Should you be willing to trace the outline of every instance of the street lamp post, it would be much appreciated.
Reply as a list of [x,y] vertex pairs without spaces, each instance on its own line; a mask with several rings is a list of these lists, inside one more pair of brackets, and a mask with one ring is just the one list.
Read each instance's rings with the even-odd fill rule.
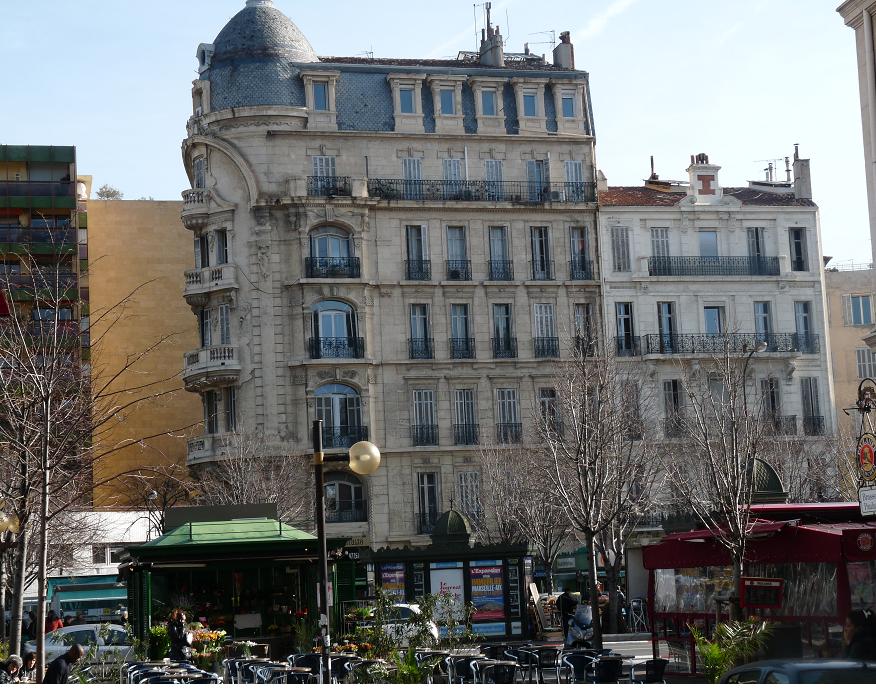
[[358,475],[369,475],[375,472],[380,464],[380,451],[372,442],[360,441],[353,444],[348,452],[326,455],[323,451],[322,435],[323,431],[323,421],[319,419],[312,422],[312,436],[315,494],[315,509],[319,557],[319,612],[322,649],[322,682],[327,684],[331,682],[331,676],[329,650],[331,645],[330,624],[328,597],[328,581],[329,577],[327,544],[325,530],[324,465],[324,461],[337,461],[348,462],[351,470]]

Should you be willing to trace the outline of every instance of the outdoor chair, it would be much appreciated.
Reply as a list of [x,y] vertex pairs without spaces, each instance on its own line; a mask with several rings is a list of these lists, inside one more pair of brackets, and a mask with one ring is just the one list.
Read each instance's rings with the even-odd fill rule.
[[222,661],[228,683],[233,684],[239,684],[238,673],[239,669],[242,664],[252,660],[251,658],[239,657],[235,658],[229,658]]
[[290,664],[296,667],[309,668],[311,673],[316,676],[321,680],[322,678],[322,656],[318,653],[309,653],[305,654],[290,655],[287,659]]
[[566,682],[571,683],[584,683],[589,681],[592,677],[592,667],[596,657],[595,651],[590,654],[583,652],[574,652],[564,654],[561,658],[561,669],[566,675]]
[[215,674],[208,673],[204,675],[199,677],[194,677],[190,679],[184,680],[185,684],[221,684],[221,678]]
[[274,664],[268,661],[260,660],[251,660],[242,663],[239,668],[239,680],[241,684],[254,684],[258,682],[257,678],[257,674],[260,669],[264,667],[271,667],[279,664]]
[[524,648],[509,650],[507,653],[515,658],[523,679],[526,679],[529,683],[533,682],[533,672],[537,680],[539,672],[539,660],[538,653],[532,649]]
[[274,674],[285,672],[286,664],[274,663],[264,663],[255,667],[255,682],[258,684],[266,684],[270,682]]
[[474,682],[474,673],[471,667],[471,663],[474,658],[469,656],[448,656],[446,660],[447,668],[449,672],[448,676],[450,684],[459,683],[470,683]]
[[139,684],[177,684],[176,680],[164,676],[155,677],[147,678],[141,680]]
[[617,683],[622,676],[623,668],[623,660],[619,657],[603,657],[596,660],[594,667],[594,683],[601,684]]
[[559,682],[559,677],[560,659],[562,651],[558,649],[550,649],[544,648],[535,652],[538,658],[538,674],[540,683],[545,682],[544,675],[544,671],[553,671],[554,675],[554,682]]
[[153,679],[164,677],[166,676],[164,671],[151,670],[138,673],[140,674],[135,673],[132,679],[133,684],[140,684]]
[[517,663],[506,664],[497,663],[496,660],[475,660],[471,662],[476,678],[477,684],[511,684],[516,683]]
[[[631,681],[643,684],[666,684],[664,677],[665,671],[669,662],[667,659],[658,658],[654,659],[650,659],[641,663],[634,665],[631,671]],[[635,679],[635,669],[644,666],[644,678],[640,680]]]
[[286,671],[282,671],[273,677],[270,681],[271,684],[308,684],[317,683],[318,679],[313,674],[300,672]]

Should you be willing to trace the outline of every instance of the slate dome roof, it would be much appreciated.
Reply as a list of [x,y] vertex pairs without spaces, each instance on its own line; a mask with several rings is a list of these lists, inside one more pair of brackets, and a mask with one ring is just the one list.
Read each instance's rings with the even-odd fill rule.
[[286,15],[271,4],[270,0],[250,0],[245,8],[236,14],[219,33],[214,42],[213,64],[241,59],[264,58],[279,58],[292,62],[318,62],[318,58],[311,44],[301,31]]

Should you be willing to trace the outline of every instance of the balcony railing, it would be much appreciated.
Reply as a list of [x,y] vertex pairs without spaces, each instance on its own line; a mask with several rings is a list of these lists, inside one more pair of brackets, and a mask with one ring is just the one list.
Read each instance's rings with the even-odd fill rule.
[[739,333],[717,334],[649,334],[642,337],[643,354],[669,354],[728,353],[746,354],[752,352],[761,341],[767,343],[766,352],[794,352],[815,353],[819,351],[819,335],[788,333]]
[[238,350],[234,346],[228,345],[219,345],[203,347],[186,353],[184,357],[184,365],[183,378],[187,388],[195,391],[201,386],[211,385],[215,387],[218,381],[235,381],[239,376],[241,369]]
[[522,424],[518,423],[498,423],[496,426],[496,441],[500,444],[515,444],[520,443],[522,436]]
[[334,426],[334,427],[323,427],[323,446],[326,448],[348,448],[356,442],[363,441],[368,439],[368,426]]
[[574,257],[570,262],[570,280],[582,280],[589,281],[594,279],[593,266],[593,261],[582,257]]
[[825,434],[825,422],[823,416],[807,416],[803,418],[803,433],[807,436],[821,436]]
[[418,259],[410,260],[405,261],[405,275],[407,280],[423,281],[427,281],[431,280],[431,260]]
[[559,358],[559,337],[534,337],[533,342],[534,358]]
[[491,344],[493,353],[493,357],[497,359],[503,359],[518,358],[517,344],[517,338],[491,338]]
[[0,181],[0,196],[30,196],[51,197],[70,196],[74,195],[74,190],[75,184],[69,181],[57,182],[33,181]]
[[364,337],[328,337],[326,338],[310,338],[308,344],[309,355],[311,359],[359,359],[364,358]]
[[366,507],[363,505],[347,509],[326,509],[325,516],[326,523],[340,523],[363,522],[368,520]]
[[513,260],[489,260],[489,280],[496,281],[510,281],[514,279]]
[[200,294],[205,291],[229,289],[238,287],[237,280],[237,267],[232,264],[224,264],[211,267],[206,267],[185,272],[185,288],[184,295]]
[[450,338],[450,359],[471,359],[475,358],[475,339],[471,338]]
[[65,291],[77,286],[77,275],[72,272],[49,270],[38,271],[34,266],[32,274],[4,273],[0,270],[0,283],[5,284],[12,290],[19,290],[36,289],[40,291],[51,290]]
[[447,280],[464,281],[470,281],[472,277],[471,270],[471,264],[469,260],[446,260],[446,276]]
[[411,425],[411,437],[413,446],[434,446],[439,444],[438,425]]
[[409,359],[434,359],[434,352],[433,339],[429,338],[408,339],[409,353]]
[[649,275],[654,276],[776,276],[780,274],[778,257],[737,256],[721,257],[706,257],[652,256],[648,262]]
[[454,445],[474,445],[479,444],[479,424],[453,424]]
[[622,357],[641,356],[641,351],[640,338],[636,336],[626,335],[615,337],[616,355]]
[[765,434],[779,436],[793,436],[797,435],[797,419],[796,415],[785,416],[777,415],[772,416],[766,416],[763,421],[764,429]]
[[356,257],[306,257],[306,278],[360,278],[360,258]]
[[555,279],[554,265],[553,261],[543,260],[541,261],[531,262],[531,276],[532,280],[541,281],[550,281]]
[[590,357],[595,356],[597,352],[598,344],[596,337],[584,334],[585,335],[576,335],[574,341],[574,346],[576,354],[576,357],[588,356]]
[[431,510],[426,512],[419,512],[417,515],[417,533],[422,535],[425,534],[431,534],[435,527],[438,518],[438,514],[437,510]]
[[27,246],[27,250],[34,254],[44,253],[50,248],[53,252],[66,251],[77,242],[76,230],[68,227],[54,228],[0,228],[0,248],[4,245],[18,245]]
[[553,202],[582,203],[591,203],[596,201],[596,187],[594,183],[585,182],[577,183],[537,183],[526,181],[472,181],[450,180],[416,180],[372,178],[368,181],[369,196],[390,200],[439,201],[509,202],[523,204],[541,204]]
[[310,196],[351,196],[351,182],[350,177],[326,176],[307,176],[307,194]]

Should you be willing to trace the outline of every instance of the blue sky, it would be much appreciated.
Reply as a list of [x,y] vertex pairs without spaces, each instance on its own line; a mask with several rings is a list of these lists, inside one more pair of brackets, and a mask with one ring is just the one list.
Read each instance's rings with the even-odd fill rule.
[[[654,154],[661,177],[682,179],[691,153],[706,152],[720,166],[723,185],[741,185],[764,174],[765,161],[791,155],[795,141],[812,161],[813,191],[820,208],[824,251],[840,260],[870,261],[870,248],[853,33],[834,10],[840,0],[664,0],[495,0],[492,14],[508,41],[507,51],[520,51],[527,41],[534,52],[551,52],[549,31],[571,30],[578,68],[589,71],[596,124],[598,164],[613,185],[638,183],[649,174],[649,156]],[[80,171],[121,189],[128,198],[176,199],[188,185],[180,160],[180,144],[191,108],[190,83],[196,76],[195,49],[200,42],[211,42],[228,19],[244,6],[244,0],[0,0],[0,60],[3,64],[0,139],[1,143],[76,144]],[[445,0],[441,4],[393,0],[315,2],[275,0],[275,4],[299,25],[320,55],[355,55],[372,51],[376,57],[445,57],[475,46],[474,7],[468,0]]]

